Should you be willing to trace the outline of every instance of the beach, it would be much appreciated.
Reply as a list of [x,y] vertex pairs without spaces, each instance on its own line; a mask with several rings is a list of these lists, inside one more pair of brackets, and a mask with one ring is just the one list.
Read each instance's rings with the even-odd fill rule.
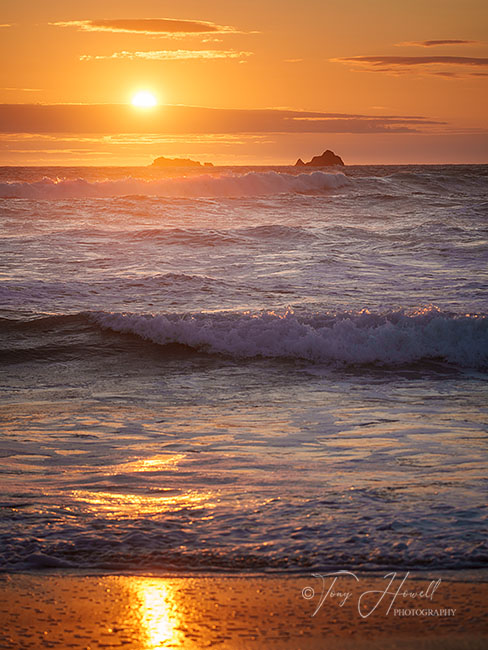
[[[368,590],[383,591],[390,580],[361,576],[359,583],[352,579],[341,578],[341,595],[350,590],[350,600],[328,596],[316,614],[312,615],[319,603],[320,591],[310,601],[303,597],[303,590],[322,583],[313,577],[205,576],[166,577],[21,575],[0,581],[1,614],[0,648],[63,648],[86,649],[127,647],[136,650],[163,648],[216,648],[229,649],[266,648],[289,650],[397,648],[435,649],[439,648],[475,650],[486,647],[488,628],[486,612],[488,585],[487,581],[467,582],[446,579],[438,587],[431,598],[396,597],[389,613],[392,597],[368,615],[379,598],[376,594],[363,602],[363,619],[357,611],[357,597]],[[408,580],[408,593],[424,591],[432,581],[427,577]],[[399,587],[400,577],[394,584]]]

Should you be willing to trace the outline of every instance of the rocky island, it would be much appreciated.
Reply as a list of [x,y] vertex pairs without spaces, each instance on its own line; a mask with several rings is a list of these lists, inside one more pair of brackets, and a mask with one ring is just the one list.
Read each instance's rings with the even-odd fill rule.
[[340,156],[336,155],[335,153],[330,150],[326,150],[322,155],[315,156],[307,163],[303,162],[300,157],[295,164],[295,166],[309,166],[318,167],[338,165],[344,166],[344,163]]
[[174,159],[162,157],[158,157],[152,162],[151,166],[160,167],[213,167],[213,164],[209,162],[205,162],[203,165],[198,161],[194,161],[190,159],[182,158],[174,158]]

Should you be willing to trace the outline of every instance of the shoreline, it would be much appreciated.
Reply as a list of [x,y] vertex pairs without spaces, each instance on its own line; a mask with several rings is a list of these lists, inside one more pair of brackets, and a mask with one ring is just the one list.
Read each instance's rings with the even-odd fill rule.
[[166,577],[134,575],[84,575],[65,572],[0,574],[0,648],[61,648],[90,649],[106,647],[124,647],[143,650],[157,648],[186,648],[193,650],[208,647],[226,649],[268,648],[276,650],[311,650],[317,648],[338,649],[401,648],[432,649],[484,648],[488,640],[488,572],[480,570],[477,581],[473,571],[469,581],[433,571],[406,577],[401,592],[393,596],[407,572],[399,572],[394,582],[370,574],[358,573],[356,577],[341,575],[333,585],[333,577],[314,577],[310,574],[294,575],[171,575]]
[[[208,569],[174,570],[123,569],[85,568],[46,566],[41,568],[0,569],[0,582],[20,576],[63,578],[103,578],[107,577],[173,579],[190,579],[194,578],[217,579],[245,578],[250,579],[279,579],[283,580],[306,579],[316,574],[324,574],[340,570],[334,567],[312,568],[307,571],[302,569],[264,570],[245,569],[231,570],[214,568]],[[419,581],[432,579],[432,576],[440,576],[443,581],[469,583],[488,583],[488,567],[451,569],[431,568],[410,568],[390,566],[383,569],[361,567],[355,571],[348,566],[346,570],[356,574],[365,580],[369,579],[374,580],[383,579],[385,575],[394,572],[399,576],[404,576],[408,573],[408,580]]]

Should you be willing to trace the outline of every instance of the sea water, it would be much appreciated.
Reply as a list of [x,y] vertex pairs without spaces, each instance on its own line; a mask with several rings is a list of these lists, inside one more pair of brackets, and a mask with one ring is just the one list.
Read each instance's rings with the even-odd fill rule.
[[306,571],[326,568],[360,570],[399,568],[469,569],[484,566],[488,558],[487,487],[488,272],[488,166],[355,166],[338,169],[238,168],[166,171],[148,168],[0,168],[0,361],[1,365],[0,450],[0,567],[8,571],[63,567],[88,571]]

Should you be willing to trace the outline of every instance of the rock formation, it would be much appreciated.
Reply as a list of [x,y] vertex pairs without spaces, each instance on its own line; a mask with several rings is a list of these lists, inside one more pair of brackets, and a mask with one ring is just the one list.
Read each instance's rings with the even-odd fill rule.
[[[162,157],[158,157],[152,162],[151,166],[160,167],[200,167],[203,165],[198,161],[194,161],[190,159],[178,158],[174,158],[174,159]],[[214,164],[206,162],[204,165],[206,167],[212,167]]]
[[344,166],[344,161],[330,150],[326,150],[321,156],[314,156],[310,162],[304,163],[300,157],[295,164],[295,166],[309,166],[318,167],[338,165]]

